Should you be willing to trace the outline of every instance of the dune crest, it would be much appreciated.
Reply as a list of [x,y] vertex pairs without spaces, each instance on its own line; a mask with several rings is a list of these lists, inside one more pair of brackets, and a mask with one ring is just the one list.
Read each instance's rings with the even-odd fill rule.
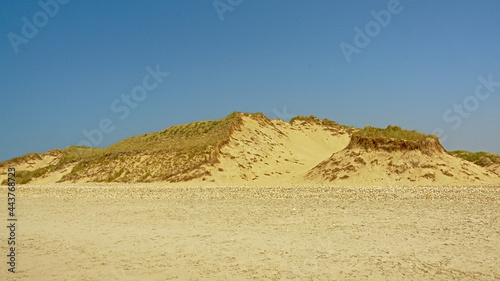
[[444,147],[440,144],[439,140],[435,138],[429,137],[423,140],[412,140],[389,138],[377,138],[361,136],[357,135],[353,135],[347,147],[349,149],[363,149],[366,151],[384,151],[388,152],[405,151],[415,151],[417,150],[425,154],[430,155],[434,153],[441,153],[445,152]]

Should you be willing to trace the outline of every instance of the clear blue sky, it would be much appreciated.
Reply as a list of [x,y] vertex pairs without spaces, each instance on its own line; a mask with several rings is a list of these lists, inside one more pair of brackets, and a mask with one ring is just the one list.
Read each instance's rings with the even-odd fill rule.
[[[291,115],[312,115],[359,127],[366,125],[382,127],[392,124],[429,133],[440,127],[445,148],[500,152],[500,32],[499,1],[387,1],[220,0],[217,4],[218,14],[213,1],[68,1],[42,0],[46,10],[35,1],[4,0],[0,2],[0,72],[1,118],[0,161],[32,152],[39,152],[75,145],[87,139],[81,131],[98,129],[102,119],[108,131],[98,144],[103,148],[127,137],[161,130],[172,125],[201,120],[222,118],[233,111],[262,112],[272,118],[287,118]],[[170,74],[159,83],[148,75],[147,66]],[[119,99],[134,91],[140,99],[135,108]],[[342,42],[358,50],[349,56],[350,64],[340,47]],[[354,41],[357,26],[371,42]],[[376,23],[371,11],[382,11],[381,23]],[[478,77],[492,80],[488,88],[479,82]],[[145,97],[141,91],[145,78],[149,89]],[[474,95],[477,87],[480,99]]]

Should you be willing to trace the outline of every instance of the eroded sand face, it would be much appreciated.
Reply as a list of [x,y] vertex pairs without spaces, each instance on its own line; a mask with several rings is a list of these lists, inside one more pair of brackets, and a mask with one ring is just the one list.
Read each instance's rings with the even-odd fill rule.
[[[18,261],[19,271],[13,280],[433,280],[492,280],[500,278],[500,187],[453,188],[425,187],[400,188],[396,187],[351,189],[345,188],[284,187],[274,188],[244,187],[234,188],[171,188],[151,185],[129,186],[110,185],[70,186],[56,185],[57,189],[50,186],[19,187],[18,210]],[[4,203],[6,190],[2,187],[0,199]],[[5,252],[6,243],[2,243],[1,250]]]
[[250,185],[254,186],[271,185],[278,183],[286,185],[302,184],[304,175],[312,168],[332,154],[345,148],[349,144],[350,136],[343,131],[335,132],[327,130],[322,126],[317,124],[311,124],[301,121],[296,121],[293,125],[282,120],[269,120],[272,126],[249,117],[243,117],[243,124],[239,130],[234,132],[229,143],[221,149],[219,163],[207,168],[211,175],[206,177],[206,181],[202,178],[195,179],[189,182],[190,185]]

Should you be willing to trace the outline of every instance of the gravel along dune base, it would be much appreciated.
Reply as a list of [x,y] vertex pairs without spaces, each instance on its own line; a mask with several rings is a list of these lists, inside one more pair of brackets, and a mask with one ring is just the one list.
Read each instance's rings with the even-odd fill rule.
[[[477,280],[500,280],[500,186],[468,187],[352,187],[171,187],[155,185],[57,185],[19,186],[17,206],[18,227],[17,274],[8,273],[4,261],[1,275],[3,280]],[[0,202],[6,202],[7,188],[1,187]],[[0,244],[1,253],[6,253],[7,242]],[[1,219],[6,222],[7,212],[2,212]]]

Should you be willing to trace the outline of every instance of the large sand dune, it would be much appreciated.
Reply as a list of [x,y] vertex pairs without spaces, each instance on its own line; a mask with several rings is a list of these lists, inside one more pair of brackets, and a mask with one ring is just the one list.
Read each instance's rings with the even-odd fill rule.
[[[221,185],[253,185],[266,186],[289,185],[326,185],[349,186],[396,185],[479,185],[500,184],[500,173],[497,162],[485,168],[445,152],[437,138],[391,126],[386,129],[371,128],[359,129],[350,128],[325,119],[321,120],[312,116],[298,116],[287,122],[280,120],[272,120],[261,114],[234,113],[222,119],[173,126],[159,132],[128,138],[106,148],[69,147],[63,150],[55,150],[39,154],[34,153],[0,163],[4,177],[7,166],[15,166],[19,174],[19,179],[22,183],[43,184],[59,182],[120,182],[124,183],[151,182],[174,183],[181,186],[198,185],[212,186]],[[362,135],[373,131],[387,135],[372,137]]]

